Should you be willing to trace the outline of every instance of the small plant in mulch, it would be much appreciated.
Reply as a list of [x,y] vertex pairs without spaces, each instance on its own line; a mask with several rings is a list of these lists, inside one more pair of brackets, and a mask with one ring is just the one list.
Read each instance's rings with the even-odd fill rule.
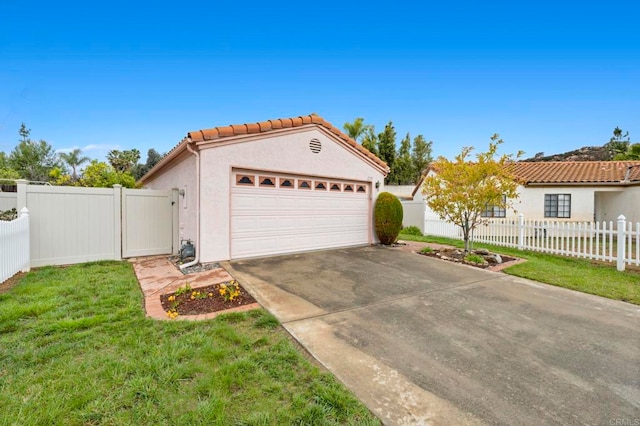
[[465,255],[464,260],[465,262],[476,266],[488,266],[488,261],[483,257],[477,254],[472,253]]
[[487,249],[481,249],[473,250],[466,254],[462,249],[452,248],[434,249],[430,247],[426,247],[421,250],[418,253],[426,256],[438,258],[442,260],[463,263],[480,268],[486,268],[515,260],[516,258],[489,252]]
[[172,293],[164,294],[160,296],[162,306],[170,319],[174,319],[181,315],[194,315],[215,312],[255,303],[255,299],[248,293],[244,290],[236,280],[194,289],[187,283]]

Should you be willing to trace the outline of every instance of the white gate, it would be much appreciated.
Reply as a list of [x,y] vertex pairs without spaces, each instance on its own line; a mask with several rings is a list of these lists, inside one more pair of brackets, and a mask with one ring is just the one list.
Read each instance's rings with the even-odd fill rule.
[[122,257],[127,258],[141,256],[171,254],[177,245],[174,237],[177,233],[177,208],[176,191],[167,190],[123,189],[122,194]]

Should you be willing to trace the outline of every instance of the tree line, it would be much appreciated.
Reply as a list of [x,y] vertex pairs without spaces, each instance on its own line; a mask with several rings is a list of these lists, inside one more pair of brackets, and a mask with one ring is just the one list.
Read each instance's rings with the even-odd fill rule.
[[363,118],[359,117],[352,122],[346,122],[342,127],[348,135],[388,164],[390,171],[385,180],[385,185],[413,185],[418,181],[422,173],[432,160],[432,141],[427,141],[421,133],[412,140],[409,132],[401,141],[400,146],[396,150],[396,131],[392,121],[388,122],[382,132],[376,133],[374,126],[366,124]]
[[20,137],[16,146],[9,155],[0,151],[0,181],[12,181],[16,179],[24,179],[34,182],[50,183],[58,185],[65,185],[95,187],[111,187],[115,184],[119,184],[125,187],[132,188],[136,186],[136,181],[162,159],[164,155],[152,148],[148,150],[146,163],[139,163],[140,153],[137,149],[125,150],[110,150],[107,155],[107,162],[100,161],[84,156],[81,149],[75,149],[67,153],[56,153],[52,146],[44,140],[38,141],[31,139],[31,131],[23,122],[18,132]]

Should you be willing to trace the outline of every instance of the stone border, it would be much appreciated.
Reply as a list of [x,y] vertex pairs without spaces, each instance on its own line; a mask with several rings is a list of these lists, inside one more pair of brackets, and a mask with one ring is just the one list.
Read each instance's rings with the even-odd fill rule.
[[[222,267],[210,270],[184,275],[164,256],[154,256],[152,257],[133,258],[129,260],[133,267],[144,298],[144,307],[146,316],[158,320],[170,320],[160,301],[160,295],[173,292],[188,282],[193,289],[201,288],[235,279]],[[204,314],[192,315],[180,315],[174,319],[193,321],[212,319],[223,314],[235,312],[242,312],[254,309],[261,308],[258,302]]]
[[[430,247],[434,249],[441,249],[454,248],[456,247],[435,243],[431,243],[400,240],[404,245],[393,247],[394,249],[398,249],[403,251],[407,251],[415,254],[419,254],[418,251],[425,247]],[[495,272],[502,272],[504,269],[514,265],[526,262],[526,259],[516,258],[515,260],[506,262],[485,268],[480,268],[470,265],[466,265],[478,269]],[[464,265],[462,262],[450,262],[452,263],[456,263]]]

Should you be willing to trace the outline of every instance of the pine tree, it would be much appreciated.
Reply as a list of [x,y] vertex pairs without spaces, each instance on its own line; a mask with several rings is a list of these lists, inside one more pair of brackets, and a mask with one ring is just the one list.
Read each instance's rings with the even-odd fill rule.
[[394,174],[396,179],[396,183],[400,185],[407,185],[415,183],[414,180],[414,167],[411,155],[411,138],[409,132],[401,142],[401,145],[398,151],[394,167]]
[[420,134],[414,138],[413,145],[412,159],[414,175],[413,178],[413,182],[417,183],[424,171],[432,160],[432,148],[433,142],[429,141],[427,142],[423,135]]
[[378,145],[379,157],[390,167],[390,172],[385,180],[385,184],[395,184],[397,180],[394,169],[396,156],[396,132],[392,122],[390,121],[385,127],[384,131],[378,135]]

